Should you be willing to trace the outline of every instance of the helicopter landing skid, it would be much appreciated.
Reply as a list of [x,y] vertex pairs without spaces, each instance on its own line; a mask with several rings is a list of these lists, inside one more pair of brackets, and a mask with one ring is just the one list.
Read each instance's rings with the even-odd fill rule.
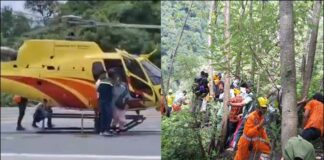
[[122,130],[120,130],[116,127],[112,127],[111,129],[116,131],[119,132],[125,132],[133,128],[142,123],[143,123],[143,121],[147,118],[142,115],[126,115],[126,119],[130,120],[128,119],[132,120],[131,121],[127,123],[124,127],[126,128]]
[[[52,119],[55,118],[74,118],[81,119],[81,127],[80,129],[82,134],[84,129],[89,129],[84,127],[84,119],[96,119],[95,115],[93,114],[73,114],[57,113],[53,113],[52,115]],[[128,120],[132,120],[126,124],[124,130],[120,130],[117,132],[124,132],[129,130],[142,123],[147,118],[142,115],[137,114],[135,115],[125,115],[125,118]],[[45,118],[42,122],[42,128],[40,128],[44,131],[48,129],[52,130],[57,129],[65,129],[63,128],[46,128],[45,125]],[[110,128],[117,131],[117,128],[115,127]],[[94,128],[95,130],[97,129],[95,128]]]

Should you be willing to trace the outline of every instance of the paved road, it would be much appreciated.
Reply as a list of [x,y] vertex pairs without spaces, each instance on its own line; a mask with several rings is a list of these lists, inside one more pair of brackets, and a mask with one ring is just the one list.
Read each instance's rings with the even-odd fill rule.
[[[121,160],[128,159],[160,159],[161,149],[161,142],[160,138],[161,124],[159,112],[157,112],[153,109],[146,110],[141,113],[147,118],[143,123],[127,132],[117,136],[111,137],[102,137],[89,131],[82,134],[79,130],[75,131],[64,130],[59,132],[39,133],[40,129],[35,129],[31,127],[32,117],[35,108],[31,107],[27,108],[25,118],[24,116],[23,125],[27,130],[22,132],[15,131],[18,108],[7,108],[1,107],[1,160],[30,160],[47,159],[51,160],[58,159],[66,159],[70,160],[79,159],[85,159],[89,160],[96,159],[117,159]],[[53,124],[57,127],[81,127],[81,119],[53,119]],[[84,127],[93,127],[93,120],[87,118],[84,122]],[[54,109],[54,113],[61,112],[76,112],[80,113],[80,111],[74,111],[59,109]],[[133,115],[133,112],[128,113]]]

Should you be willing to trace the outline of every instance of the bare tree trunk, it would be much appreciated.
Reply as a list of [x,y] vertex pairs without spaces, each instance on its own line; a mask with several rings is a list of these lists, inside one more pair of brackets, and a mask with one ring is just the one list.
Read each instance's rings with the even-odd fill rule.
[[[255,59],[253,55],[251,55],[251,62],[252,60],[251,67],[251,78],[250,78],[252,83],[254,84],[255,73],[256,67],[256,63]],[[249,17],[251,25],[249,26],[251,26],[250,29],[252,31],[253,20],[252,16],[253,10],[253,1],[250,1],[250,4]]]
[[[240,76],[242,79],[243,77],[241,75],[241,71],[242,51],[239,51],[237,57],[236,64],[235,75]],[[243,0],[242,2],[241,0],[241,4],[242,10],[240,18],[240,22],[238,26],[239,31],[240,30],[242,29],[242,25],[245,12],[245,9],[248,1],[245,2],[245,5]]]
[[225,41],[226,45],[225,49],[227,65],[225,73],[224,95],[223,102],[223,110],[222,125],[222,129],[220,137],[219,151],[221,152],[225,149],[224,148],[226,141],[227,123],[229,111],[228,110],[227,103],[230,97],[229,91],[230,89],[230,65],[231,67],[230,61],[231,57],[230,52],[230,44],[229,46],[230,40],[230,33],[229,29],[230,19],[230,3],[229,1],[225,1],[225,8],[224,12],[225,22]]
[[283,90],[282,97],[282,111],[282,115],[281,132],[281,140],[282,152],[283,152],[289,138],[297,135],[297,123],[296,100],[296,77],[294,45],[294,36],[293,13],[293,1],[279,1],[280,11],[279,13],[280,17],[280,51],[281,73],[281,78],[282,92]]
[[309,89],[310,86],[313,69],[315,53],[316,49],[317,39],[319,23],[321,3],[321,1],[315,1],[313,7],[313,16],[311,22],[312,26],[310,39],[309,44],[308,54],[306,62],[305,74],[303,78],[303,92],[302,97],[303,97],[307,96]]
[[174,60],[176,56],[180,41],[183,34],[184,28],[187,22],[187,20],[191,11],[192,6],[193,4],[193,0],[190,5],[189,10],[188,12],[182,28],[177,44],[175,49],[173,53],[172,52],[170,58],[169,71],[168,78],[166,86],[165,90],[166,89],[165,93],[166,92],[167,92],[169,88],[170,84],[170,80],[173,73],[173,66]]
[[[208,26],[209,27],[208,31],[210,34],[208,36],[208,46],[209,48],[212,46],[213,42],[211,31],[211,25],[214,20],[216,6],[216,2],[213,0],[212,2],[211,0],[210,7],[209,19]],[[212,61],[213,60],[209,59],[209,76],[211,76],[210,87],[211,87],[210,90],[210,95],[214,95],[213,84],[213,77],[212,79],[213,73]],[[210,57],[212,57],[212,55],[211,48],[210,51]]]

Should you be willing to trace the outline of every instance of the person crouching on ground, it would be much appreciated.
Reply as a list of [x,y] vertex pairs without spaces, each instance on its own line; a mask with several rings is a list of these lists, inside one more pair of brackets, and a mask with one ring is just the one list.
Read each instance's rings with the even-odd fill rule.
[[33,116],[33,120],[32,125],[34,128],[38,128],[37,124],[35,124],[43,120],[47,117],[48,118],[47,123],[48,128],[52,128],[53,126],[52,122],[51,121],[53,111],[52,110],[50,106],[48,106],[48,102],[47,99],[43,99],[43,102],[38,104],[36,108],[35,112]]
[[271,151],[271,149],[267,135],[264,127],[265,121],[264,116],[267,110],[267,105],[268,101],[265,97],[260,97],[256,100],[258,100],[258,106],[257,110],[248,115],[246,122],[244,127],[243,134],[239,140],[238,145],[238,149],[235,156],[235,160],[246,160],[250,158],[251,156],[253,157],[260,153],[261,153],[269,155]]

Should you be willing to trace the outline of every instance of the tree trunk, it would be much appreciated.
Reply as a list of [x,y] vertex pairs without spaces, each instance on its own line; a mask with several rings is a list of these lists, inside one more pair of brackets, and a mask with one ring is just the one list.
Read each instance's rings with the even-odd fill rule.
[[230,52],[230,44],[229,46],[230,40],[230,33],[229,29],[230,17],[230,3],[229,1],[225,1],[225,8],[224,12],[225,22],[225,44],[226,42],[225,49],[227,65],[225,73],[224,95],[223,102],[223,110],[222,125],[222,129],[220,137],[219,151],[221,152],[225,149],[224,148],[226,141],[227,123],[228,119],[228,115],[229,113],[227,103],[230,97],[229,91],[230,89],[230,68],[231,66],[230,61],[231,57]]
[[172,52],[170,58],[169,71],[168,78],[166,86],[165,90],[166,89],[165,93],[166,92],[169,90],[170,82],[171,77],[173,73],[173,66],[174,60],[176,56],[180,41],[183,34],[184,28],[187,22],[187,20],[191,11],[192,5],[193,5],[193,1],[192,1],[185,20],[180,34],[176,47],[173,53]]
[[309,89],[310,86],[313,69],[315,53],[316,53],[316,49],[318,30],[319,25],[321,1],[315,1],[313,7],[313,16],[311,22],[312,26],[310,39],[309,44],[308,54],[306,62],[305,75],[305,77],[303,77],[303,92],[302,97],[303,97],[307,96]]
[[[243,77],[241,75],[241,70],[242,52],[241,49],[238,53],[236,63],[235,75],[236,75],[242,78],[243,80]],[[240,21],[238,26],[238,30],[242,30],[242,29],[243,17],[244,19],[246,5],[248,1],[246,1],[245,5],[243,0],[242,2],[241,0],[242,13],[241,11]]]
[[[256,67],[256,63],[255,59],[253,55],[251,55],[251,62],[252,60],[251,67],[251,78],[250,78],[252,83],[254,84],[255,73]],[[250,31],[254,30],[253,29],[253,20],[252,16],[253,10],[253,1],[250,1],[250,8],[249,12],[250,26]]]
[[282,111],[282,115],[281,132],[281,140],[282,152],[283,152],[289,138],[297,135],[297,123],[296,100],[296,77],[294,45],[294,36],[293,13],[293,1],[279,1],[280,11],[279,13],[280,17],[280,48],[281,75],[282,97]]
[[[210,6],[209,20],[208,25],[208,29],[209,27],[208,32],[209,32],[208,37],[208,46],[209,48],[212,46],[213,42],[211,31],[211,25],[214,20],[216,6],[216,2],[215,1],[211,1]],[[210,95],[214,95],[213,84],[213,72],[212,61],[213,60],[209,59],[209,76],[211,77],[210,86]],[[210,51],[210,57],[212,57],[212,55],[211,48]]]

